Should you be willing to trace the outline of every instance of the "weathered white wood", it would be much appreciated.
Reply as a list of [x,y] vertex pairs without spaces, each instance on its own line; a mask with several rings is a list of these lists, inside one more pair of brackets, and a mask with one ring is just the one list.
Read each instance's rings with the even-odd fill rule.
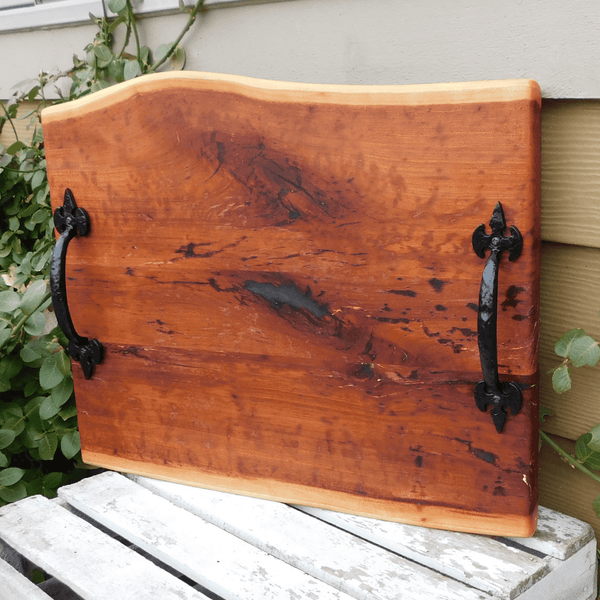
[[507,538],[521,545],[559,559],[563,561],[594,539],[594,530],[589,524],[579,520],[544,507],[539,507],[538,526],[534,536],[530,538]]
[[597,573],[596,540],[594,539],[565,560],[550,558],[550,574],[542,579],[539,583],[518,597],[517,600],[595,600],[597,596]]
[[0,560],[0,600],[50,600],[52,598],[42,591],[32,582],[3,560]]
[[[273,502],[185,486],[143,477],[133,477],[139,484],[213,523],[324,580],[347,569],[352,572],[351,581],[346,581],[346,591],[357,598],[362,598],[361,589],[377,596],[378,592],[387,598],[394,585],[394,577],[399,577],[401,570],[418,571],[415,564],[397,558],[390,560],[393,555],[382,551],[354,536],[332,528],[319,519],[312,518],[307,514],[339,516],[334,524],[366,538],[380,528],[389,529],[389,539],[370,537],[373,541],[400,554],[485,592],[508,598],[517,590],[525,589],[541,578],[549,569],[545,561],[486,537],[438,531],[369,519],[355,518],[359,525],[354,529],[345,525],[352,517],[328,511],[301,511]],[[395,566],[397,573],[389,582],[382,574]]]
[[539,581],[549,570],[548,561],[488,537],[449,531],[436,530],[367,518],[309,507],[296,507],[302,511],[409,558],[452,577],[488,592],[499,598],[513,598]]
[[345,600],[348,596],[279,560],[158,496],[116,473],[108,472],[60,489],[58,495],[78,510],[86,514],[198,583],[227,600],[279,600],[283,598],[317,598],[321,600]]
[[36,496],[0,508],[0,537],[33,563],[62,581],[85,600],[207,600],[205,596],[101,532],[89,524],[44,497]]

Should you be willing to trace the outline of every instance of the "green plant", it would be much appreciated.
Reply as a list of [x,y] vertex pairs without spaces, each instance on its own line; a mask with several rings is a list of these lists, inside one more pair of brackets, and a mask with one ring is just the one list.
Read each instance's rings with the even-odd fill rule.
[[[551,371],[553,388],[559,394],[566,392],[571,388],[571,369],[587,366],[594,367],[600,362],[600,344],[582,329],[572,329],[564,334],[555,344],[555,351],[557,355],[563,358],[563,362]],[[600,483],[600,476],[592,471],[600,471],[600,423],[577,439],[575,449],[575,457],[568,453],[545,432],[540,430],[540,439],[549,445],[567,462],[584,473],[592,479]],[[593,506],[596,514],[600,519],[600,494],[594,499]],[[541,412],[542,422],[551,412],[543,406]]]
[[[95,38],[85,49],[85,59],[74,57],[74,65],[70,71],[51,74],[42,72],[38,78],[17,85],[22,90],[5,104],[0,103],[0,133],[5,125],[12,128],[16,141],[7,148],[0,146],[0,250],[0,505],[37,493],[53,496],[57,488],[70,478],[82,476],[85,466],[81,461],[79,437],[70,361],[66,353],[67,343],[53,316],[48,288],[49,265],[54,243],[53,227],[40,113],[48,103],[44,90],[61,78],[70,77],[71,84],[67,95],[60,94],[59,103],[76,99],[112,85],[164,67],[183,69],[186,54],[179,44],[196,19],[204,0],[198,0],[192,8],[180,7],[190,15],[181,33],[173,42],[159,45],[154,52],[141,44],[131,0],[110,0],[109,6],[118,16],[112,20],[92,17],[98,28]],[[30,140],[19,140],[15,123],[17,118],[29,119]],[[123,45],[115,50],[113,35],[118,27],[125,28]],[[35,102],[35,107],[23,116],[17,117],[18,109],[24,101]],[[126,52],[131,42],[135,53]]]

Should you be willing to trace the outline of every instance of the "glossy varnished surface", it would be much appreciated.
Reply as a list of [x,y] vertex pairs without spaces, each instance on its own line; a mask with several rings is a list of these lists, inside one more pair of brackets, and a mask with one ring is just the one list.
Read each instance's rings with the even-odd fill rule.
[[[538,294],[539,264],[539,90],[530,82],[377,88],[293,85],[201,74],[144,78],[43,114],[52,197],[55,206],[68,186],[91,217],[90,236],[70,242],[68,261],[69,306],[79,334],[97,338],[105,345],[105,359],[88,382],[74,365],[84,458],[94,463],[196,484],[441,527],[520,535],[531,533],[537,499],[536,462]],[[498,332],[500,378],[524,385],[524,407],[498,435],[489,416],[476,409],[472,389],[481,376],[476,332],[479,286],[484,263],[470,247],[473,229],[489,219],[496,202],[502,202],[508,224],[518,226],[525,240],[522,256],[514,264],[501,257]]]

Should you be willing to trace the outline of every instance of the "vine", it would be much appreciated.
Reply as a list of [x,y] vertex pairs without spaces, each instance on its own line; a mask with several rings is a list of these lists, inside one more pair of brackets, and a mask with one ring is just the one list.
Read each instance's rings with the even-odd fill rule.
[[[572,329],[564,334],[555,344],[555,353],[564,359],[561,364],[551,370],[553,388],[559,395],[570,389],[572,384],[571,375],[571,369],[587,366],[594,367],[600,362],[600,344],[582,329]],[[544,431],[540,431],[541,441],[545,442],[569,464],[585,474],[593,480],[600,483],[600,476],[592,472],[600,470],[600,424],[598,424],[589,431],[578,438],[575,447],[575,457],[566,451]],[[593,505],[596,514],[600,519],[600,493],[594,500]],[[540,417],[542,422],[552,412],[541,406]]]
[[[0,506],[33,494],[55,495],[57,488],[68,481],[85,475],[87,466],[82,463],[70,361],[66,353],[67,341],[57,325],[52,310],[48,282],[50,261],[55,241],[40,113],[48,103],[44,90],[61,79],[70,78],[68,94],[59,93],[58,102],[70,101],[144,74],[156,72],[158,68],[184,69],[186,53],[179,43],[197,20],[204,1],[199,0],[190,8],[181,5],[181,10],[188,13],[187,23],[173,42],[159,45],[154,51],[141,44],[132,0],[110,0],[108,7],[118,16],[112,19],[91,17],[98,29],[94,39],[85,49],[85,58],[74,57],[73,69],[52,74],[41,72],[38,78],[17,84],[21,90],[5,104],[0,103],[0,133],[4,126],[11,126],[15,141],[7,147],[0,146],[0,259]],[[29,120],[30,140],[20,140],[15,125],[17,119]],[[114,50],[114,35],[118,27],[124,28],[124,43],[120,49]],[[18,117],[18,111],[25,101],[37,103],[25,116]],[[129,43],[135,43],[135,53],[128,53]]]

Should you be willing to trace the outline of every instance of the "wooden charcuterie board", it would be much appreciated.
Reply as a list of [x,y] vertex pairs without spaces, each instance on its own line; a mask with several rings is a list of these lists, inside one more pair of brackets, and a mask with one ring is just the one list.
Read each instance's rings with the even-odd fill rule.
[[[540,226],[540,91],[535,81],[509,81],[409,86],[334,86],[284,83],[205,73],[177,73],[142,77],[76,101],[45,109],[42,115],[53,208],[61,207],[66,188],[90,217],[90,233],[71,239],[66,266],[69,311],[79,335],[100,340],[105,354],[88,380],[74,361],[75,390],[84,461],[92,464],[205,487],[434,527],[525,537],[534,531],[537,507],[537,407]],[[471,238],[478,225],[487,224],[500,201],[508,227],[515,225],[523,236],[522,254],[513,262],[501,253],[498,268],[497,359],[500,379],[522,388],[523,405],[518,414],[509,413],[501,433],[474,401],[474,387],[483,378],[478,341],[478,302],[485,261],[474,252]]]

